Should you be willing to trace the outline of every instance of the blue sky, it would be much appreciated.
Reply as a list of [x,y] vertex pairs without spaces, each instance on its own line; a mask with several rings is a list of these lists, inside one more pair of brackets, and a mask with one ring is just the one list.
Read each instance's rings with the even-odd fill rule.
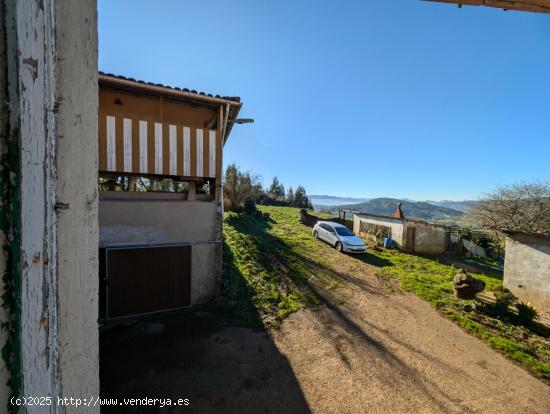
[[255,123],[235,127],[225,148],[224,163],[236,162],[240,167],[262,176],[266,186],[276,174],[286,187],[303,184],[309,194],[376,197],[381,196],[421,199],[466,199],[511,182],[550,176],[550,16],[477,7],[462,7],[416,0],[342,1],[268,0],[99,1],[99,70],[151,81],[224,95],[240,95],[244,103],[240,116],[255,118]]

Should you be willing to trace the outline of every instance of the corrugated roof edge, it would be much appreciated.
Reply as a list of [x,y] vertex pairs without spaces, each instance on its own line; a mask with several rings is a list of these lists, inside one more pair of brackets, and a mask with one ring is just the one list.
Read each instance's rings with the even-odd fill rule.
[[[372,213],[366,213],[351,211],[354,215],[361,217],[371,217],[379,219],[389,219],[404,222],[427,225],[435,227],[447,228],[448,226],[441,224],[426,221],[412,218],[398,218],[394,216],[381,215]],[[346,210],[349,211],[351,210]]]
[[537,236],[541,237],[550,238],[550,231],[529,231],[510,229],[497,228],[493,227],[487,227],[493,230],[496,230],[508,235],[519,234],[531,236]]
[[[201,97],[210,98],[226,102],[228,101],[233,104],[242,104],[240,97],[223,96],[210,94],[208,93],[187,88],[173,87],[159,83],[148,82],[120,75],[117,75],[100,71],[98,71],[99,77],[100,75],[100,80],[109,80],[107,79],[120,80],[135,83],[139,87],[140,85],[147,86],[151,86],[165,89],[170,92],[182,92],[186,94],[195,95],[199,99],[203,98]],[[101,79],[102,77],[105,79]]]

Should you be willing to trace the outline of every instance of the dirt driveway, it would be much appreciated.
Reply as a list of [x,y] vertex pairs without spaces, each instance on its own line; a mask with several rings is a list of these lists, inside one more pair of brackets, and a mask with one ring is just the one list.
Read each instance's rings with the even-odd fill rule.
[[181,316],[130,325],[103,333],[101,347],[101,394],[105,396],[190,398],[190,407],[105,409],[104,412],[215,413],[433,413],[550,413],[550,388],[528,373],[442,317],[427,303],[411,294],[390,293],[373,274],[373,266],[347,256],[343,261],[334,256],[343,283],[337,294],[346,301],[320,294],[323,305],[293,314],[275,329],[255,330],[221,325],[218,318],[206,311],[192,316]]

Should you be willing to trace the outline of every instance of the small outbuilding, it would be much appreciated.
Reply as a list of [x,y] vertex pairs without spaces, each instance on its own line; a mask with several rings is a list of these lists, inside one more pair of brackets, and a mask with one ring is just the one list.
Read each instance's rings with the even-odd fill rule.
[[550,308],[550,232],[527,232],[511,230],[503,230],[506,236],[504,275],[503,285],[511,291],[522,302],[529,302],[539,310],[549,312]]
[[391,238],[398,248],[413,253],[432,255],[436,255],[443,254],[447,248],[449,235],[445,226],[435,224],[419,220],[410,219],[406,219],[399,203],[394,216],[389,216],[366,213],[359,213],[355,212],[353,216],[353,230],[355,234],[366,233],[374,233]]

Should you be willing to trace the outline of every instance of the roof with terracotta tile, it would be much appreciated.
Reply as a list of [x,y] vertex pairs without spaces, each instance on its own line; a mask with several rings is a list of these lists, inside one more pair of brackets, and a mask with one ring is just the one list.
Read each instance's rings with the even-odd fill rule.
[[200,100],[200,97],[212,98],[239,104],[241,103],[240,97],[232,96],[226,96],[216,95],[188,88],[183,88],[165,85],[160,83],[149,82],[119,75],[98,71],[100,81],[119,80],[134,83],[139,87],[140,85],[144,86],[148,86],[166,89],[167,91],[182,92],[187,94],[196,95]]

